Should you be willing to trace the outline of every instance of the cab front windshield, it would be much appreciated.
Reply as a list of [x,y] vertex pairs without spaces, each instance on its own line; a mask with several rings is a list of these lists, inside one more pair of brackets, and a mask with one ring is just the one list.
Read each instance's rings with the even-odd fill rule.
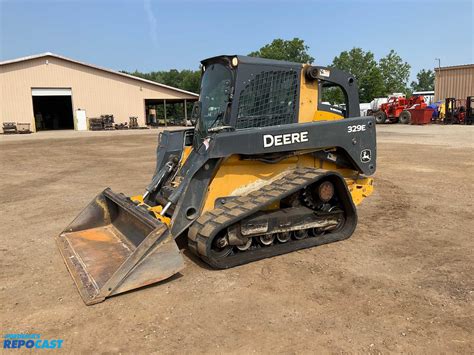
[[198,123],[198,130],[202,133],[207,133],[210,128],[221,126],[223,121],[228,104],[230,95],[232,76],[231,70],[222,64],[213,64],[208,66],[203,75],[201,83],[200,99],[200,117]]

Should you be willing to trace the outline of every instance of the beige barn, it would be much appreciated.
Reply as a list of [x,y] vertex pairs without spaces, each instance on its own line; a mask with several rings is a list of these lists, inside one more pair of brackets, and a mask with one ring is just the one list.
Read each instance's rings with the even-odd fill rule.
[[474,96],[474,64],[468,64],[466,65],[462,65],[446,67],[435,68],[435,101],[442,100],[444,101],[447,98],[454,98],[464,100],[469,96]]
[[[155,105],[166,108],[159,111],[165,115],[171,105],[181,104],[182,123],[187,119],[189,103],[198,100],[197,94],[111,70],[84,63],[51,53],[37,55],[0,62],[0,122],[31,123],[31,131],[62,129],[78,129],[78,122],[83,123],[84,117],[91,118],[109,114],[113,114],[115,123],[129,122],[129,117],[137,117],[140,127],[147,123],[147,116]],[[166,123],[166,117],[158,117],[158,122]]]

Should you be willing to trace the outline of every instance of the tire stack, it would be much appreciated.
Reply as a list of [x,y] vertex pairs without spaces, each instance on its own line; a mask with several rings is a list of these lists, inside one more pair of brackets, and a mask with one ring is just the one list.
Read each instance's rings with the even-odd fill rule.
[[115,129],[118,130],[122,130],[130,128],[128,127],[128,123],[126,121],[125,123],[115,124]]
[[3,133],[6,134],[16,134],[17,132],[17,127],[15,122],[4,122],[3,125]]
[[133,117],[129,117],[129,128],[132,129],[137,129],[139,128],[138,121],[138,117],[131,116]]
[[103,124],[103,118],[89,118],[89,126],[90,130],[94,131],[98,131],[103,130],[104,125]]
[[112,115],[101,115],[101,117],[103,121],[103,129],[106,130],[114,130],[114,116]]

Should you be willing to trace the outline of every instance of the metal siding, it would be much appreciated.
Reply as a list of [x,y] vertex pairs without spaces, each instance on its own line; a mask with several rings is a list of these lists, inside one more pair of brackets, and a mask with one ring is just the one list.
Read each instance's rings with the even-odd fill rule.
[[136,80],[64,60],[52,57],[44,57],[0,66],[0,122],[30,122],[34,128],[34,122],[32,98],[32,88],[72,88],[72,96],[73,110],[82,109],[86,110],[87,117],[96,117],[102,114],[113,114],[117,123],[128,122],[129,116],[137,116],[140,125],[145,125],[145,116],[144,99],[185,99],[192,100],[197,98],[180,92]]
[[474,96],[474,65],[467,65],[459,67],[435,69],[436,76],[435,79],[435,101],[442,100],[449,97],[453,97],[459,99],[466,99],[467,96]]

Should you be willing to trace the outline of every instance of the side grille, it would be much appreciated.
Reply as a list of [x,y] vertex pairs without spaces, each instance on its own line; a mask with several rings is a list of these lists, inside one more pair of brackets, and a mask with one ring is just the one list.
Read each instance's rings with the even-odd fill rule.
[[294,70],[286,71],[268,71],[257,74],[245,87],[240,93],[236,127],[237,129],[242,128],[259,127],[279,125],[294,123],[296,119],[298,86],[298,72]]

